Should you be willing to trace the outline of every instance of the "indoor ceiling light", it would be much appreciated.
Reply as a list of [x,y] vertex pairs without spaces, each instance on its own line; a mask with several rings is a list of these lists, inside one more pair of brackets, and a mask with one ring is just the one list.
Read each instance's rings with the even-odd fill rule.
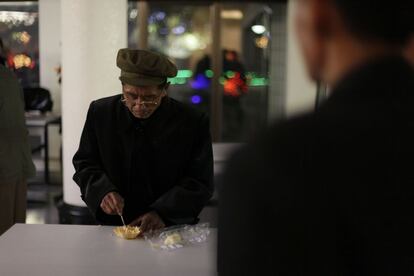
[[243,14],[242,11],[238,10],[222,10],[221,13],[221,18],[226,19],[234,19],[239,20],[243,18]]
[[252,31],[257,34],[263,34],[266,30],[265,26],[261,25],[253,25],[251,28]]

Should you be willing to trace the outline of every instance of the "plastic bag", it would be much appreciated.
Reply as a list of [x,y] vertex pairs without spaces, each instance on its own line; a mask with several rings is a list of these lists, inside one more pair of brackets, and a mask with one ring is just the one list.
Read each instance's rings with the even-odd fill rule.
[[202,243],[206,241],[210,233],[209,226],[208,222],[203,224],[189,225],[183,225],[166,228],[160,231],[155,231],[144,234],[144,238],[150,243],[153,248],[158,249],[169,251],[175,250],[189,245]]

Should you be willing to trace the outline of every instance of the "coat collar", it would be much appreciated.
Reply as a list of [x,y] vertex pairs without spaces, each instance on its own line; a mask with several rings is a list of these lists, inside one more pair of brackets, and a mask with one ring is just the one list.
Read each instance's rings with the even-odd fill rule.
[[351,71],[343,77],[333,89],[329,101],[333,101],[358,98],[366,97],[373,98],[380,96],[385,93],[392,93],[391,88],[400,81],[404,81],[412,77],[413,71],[411,66],[406,59],[399,55],[388,55],[365,63]]
[[327,110],[337,110],[334,112],[343,112],[347,111],[358,102],[366,102],[385,97],[389,99],[397,96],[396,94],[400,90],[403,83],[407,84],[407,80],[412,80],[414,71],[406,59],[399,55],[384,56],[375,60],[371,60],[352,70],[341,79],[333,88],[327,100],[317,109],[317,113],[322,113]]

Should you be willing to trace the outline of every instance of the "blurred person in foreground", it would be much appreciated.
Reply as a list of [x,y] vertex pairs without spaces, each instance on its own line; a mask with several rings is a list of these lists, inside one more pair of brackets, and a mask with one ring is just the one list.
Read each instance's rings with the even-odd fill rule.
[[403,49],[408,41],[413,22],[413,1],[297,0],[295,19],[300,44],[310,76],[315,80],[327,83],[332,90],[330,98],[315,112],[302,115],[275,125],[253,144],[235,154],[228,167],[220,192],[218,256],[220,275],[410,275],[414,275],[414,162],[414,77],[412,67],[403,56]]
[[25,223],[26,213],[26,196],[27,188],[26,179],[35,175],[35,169],[32,161],[27,129],[25,124],[23,92],[17,79],[13,73],[4,66],[0,64],[0,235],[16,223]]
[[208,116],[168,97],[167,92],[169,86],[168,77],[174,77],[177,72],[176,66],[166,57],[158,53],[142,50],[120,49],[117,58],[117,65],[121,70],[122,94],[95,100],[90,105],[78,150],[72,160],[76,171],[73,177],[80,188],[83,199],[99,223],[109,225],[122,225],[121,219],[118,215],[122,214],[127,224],[141,227],[142,233],[177,224],[192,224],[197,222],[199,213],[210,198],[213,191],[213,159]]

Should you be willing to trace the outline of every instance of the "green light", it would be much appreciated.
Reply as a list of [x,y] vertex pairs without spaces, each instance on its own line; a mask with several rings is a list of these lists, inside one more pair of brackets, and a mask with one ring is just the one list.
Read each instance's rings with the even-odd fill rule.
[[209,78],[212,78],[214,74],[212,70],[206,70],[205,72],[205,76]]
[[187,79],[192,77],[193,73],[191,70],[178,70],[177,75],[176,77],[172,78],[168,78],[168,81],[172,84],[185,84],[187,83]]
[[227,70],[226,75],[228,78],[233,78],[235,75],[236,74],[232,71],[228,71]]
[[178,70],[176,78],[191,78],[193,74],[194,73],[190,70]]
[[167,82],[168,82],[173,85],[176,84],[176,79],[174,78],[167,78]]
[[185,84],[187,82],[186,79],[187,78],[177,78],[176,77],[177,81],[176,80],[177,84]]
[[184,84],[188,81],[187,80],[186,78],[180,78],[176,77],[174,78],[168,78],[168,83],[169,81],[172,85],[179,84]]
[[149,33],[156,33],[157,31],[157,26],[154,24],[149,24],[148,29]]
[[225,76],[224,78],[223,76],[219,78],[219,83],[223,85],[224,85],[225,81],[226,81]]
[[268,84],[268,79],[266,78],[252,78],[249,85],[252,86],[267,86]]

